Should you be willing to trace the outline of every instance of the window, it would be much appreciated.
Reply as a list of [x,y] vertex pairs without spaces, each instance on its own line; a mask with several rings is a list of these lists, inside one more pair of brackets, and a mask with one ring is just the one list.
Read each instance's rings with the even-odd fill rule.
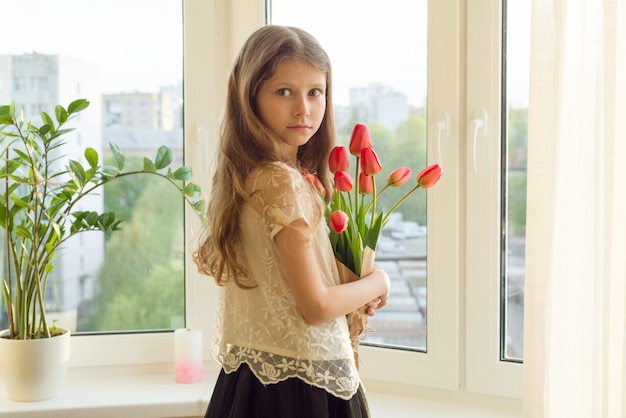
[[[57,102],[65,106],[75,99],[86,98],[91,102],[89,109],[74,121],[74,143],[98,149],[102,164],[109,164],[109,140],[126,152],[127,166],[144,164],[138,156],[155,157],[158,146],[167,145],[175,153],[175,165],[183,164],[183,126],[167,122],[167,129],[160,129],[159,117],[174,119],[173,114],[179,114],[182,103],[182,0],[93,1],[88,3],[74,0],[37,1],[31,0],[7,6],[12,17],[4,26],[7,31],[16,34],[3,61],[10,62],[9,71],[0,75],[14,81],[14,90],[2,92],[1,102],[15,101],[17,106],[25,108],[28,118],[37,118],[42,110],[52,115]],[[51,319],[58,319],[57,324],[70,328],[74,334],[107,332],[165,330],[185,326],[184,201],[170,185],[147,176],[119,180],[106,185],[83,209],[113,210],[126,220],[122,230],[108,235],[93,233],[81,234],[68,241],[49,279],[47,301]],[[135,100],[144,107],[150,105],[161,110],[154,115],[138,113],[122,106],[117,114],[109,115],[107,101],[110,96]],[[68,145],[66,152],[74,159],[83,158],[73,150],[79,147]],[[22,30],[25,21],[38,28],[36,32]],[[113,128],[102,122],[116,118],[121,122]],[[160,100],[166,96],[168,107],[161,108]]]
[[[318,39],[329,55],[333,66],[333,103],[340,144],[347,146],[355,123],[363,123],[369,127],[375,149],[383,166],[383,171],[378,177],[378,188],[383,187],[386,176],[395,168],[408,166],[414,178],[426,165],[426,149],[427,1],[393,1],[385,8],[365,7],[362,1],[334,2],[330,0],[316,2],[318,10],[334,10],[319,19],[310,19],[310,15],[299,13],[303,6],[302,2],[286,0],[271,0],[271,23],[297,26],[307,30]],[[369,325],[374,331],[367,334],[363,344],[401,347],[411,350],[427,351],[427,260],[426,193],[421,190],[409,197],[392,215],[382,231],[376,255],[377,262],[385,267],[392,281],[392,295],[386,308],[371,319]],[[376,205],[387,210],[415,184],[410,182],[401,188],[390,188],[381,195]],[[351,36],[341,36],[346,30]]]
[[[389,224],[376,260],[386,266],[393,282],[389,305],[370,321],[374,331],[366,335],[362,344],[364,362],[362,373],[370,378],[453,389],[465,382],[470,390],[510,396],[521,395],[521,370],[523,315],[523,239],[525,175],[521,166],[512,164],[525,152],[524,90],[523,77],[527,75],[529,26],[527,2],[516,2],[511,12],[516,22],[503,20],[506,2],[416,1],[317,3],[318,8],[301,14],[303,4],[297,1],[271,0],[270,22],[304,27],[319,39],[333,60],[334,105],[340,138],[345,141],[354,122],[371,124],[374,144],[381,143],[391,148],[399,141],[402,145],[391,165],[410,155],[414,169],[437,162],[443,166],[444,178],[417,207],[406,206],[397,225]],[[406,97],[409,109],[406,113],[384,101],[391,89]],[[380,103],[389,112],[377,114],[372,103]],[[500,152],[508,152],[507,164],[500,168]],[[506,103],[500,99],[503,86],[507,87]],[[508,40],[508,54],[503,54],[502,41]],[[507,57],[510,73],[502,73],[507,67],[500,57]],[[383,119],[391,113],[399,123]]]
[[[500,308],[502,203],[500,199],[501,179],[502,49],[503,7],[500,1],[436,0],[425,4],[427,28],[426,158],[428,162],[441,162],[445,177],[429,192],[425,210],[428,216],[427,234],[427,326],[426,351],[363,344],[361,371],[364,377],[388,383],[457,390],[462,387],[468,391],[521,398],[523,364],[502,360]],[[193,93],[186,96],[185,120],[188,127],[188,161],[201,176],[209,174],[215,142],[214,138],[223,103],[229,66],[242,43],[252,31],[270,19],[282,19],[279,10],[266,8],[266,2],[258,0],[223,0],[229,7],[204,6],[197,2],[186,2],[186,52],[192,55],[186,66],[186,86],[193,86]],[[400,14],[402,2],[360,2],[348,10],[336,11],[337,3],[316,7],[306,4],[306,14],[297,0],[285,7],[301,9],[307,21],[343,27],[340,36],[357,45],[359,38],[351,35],[350,25],[358,21],[355,10],[389,8]],[[473,149],[468,140],[468,123],[482,114],[486,113],[486,136],[477,139],[477,174],[473,169]],[[208,296],[214,297],[217,288],[206,280],[188,276],[188,282]],[[331,54],[329,43],[341,43],[336,38],[324,40],[322,35],[310,29]],[[191,306],[193,313],[208,305],[203,297]],[[368,29],[383,38],[385,32],[377,25]],[[203,317],[195,324],[209,324],[207,332],[211,332],[211,320]],[[376,60],[373,47],[365,52],[368,60]],[[332,55],[334,75],[342,73]],[[207,50],[205,39],[219,39]],[[439,121],[447,128],[439,136]],[[413,31],[418,21],[411,21],[409,31]],[[383,44],[385,48],[393,49],[393,44]],[[335,79],[335,92],[341,90]],[[402,49],[394,55],[407,54]],[[211,308],[204,315],[211,316]]]
[[[516,206],[510,199],[503,207],[501,154],[506,147],[509,153],[509,168],[513,168],[513,115],[502,124],[502,85],[518,87],[518,80],[502,83],[502,43],[503,6],[496,0],[449,0],[402,2],[359,1],[346,11],[340,2],[300,6],[299,1],[279,2],[288,8],[295,8],[308,21],[343,28],[336,38],[325,39],[323,33],[310,28],[332,56],[335,78],[335,94],[340,94],[341,68],[352,64],[332,55],[331,45],[343,39],[364,49],[358,57],[368,62],[377,61],[376,51],[390,52],[383,64],[399,57],[414,62],[406,67],[417,73],[414,88],[419,89],[425,75],[426,89],[407,101],[415,110],[421,106],[424,125],[418,131],[425,146],[423,163],[441,162],[445,175],[436,187],[428,192],[426,204],[427,223],[417,222],[426,228],[427,335],[423,343],[378,339],[377,331],[367,336],[362,352],[364,378],[386,382],[456,390],[464,386],[468,391],[522,397],[522,363],[503,360],[501,309],[501,297],[514,287],[507,282],[501,294],[503,248],[511,245],[502,243],[502,210]],[[170,14],[172,29],[183,24],[184,54],[168,60],[161,46],[146,77],[170,64],[181,65],[184,56],[185,102],[172,117],[173,123],[184,121],[185,161],[194,169],[194,181],[206,186],[210,177],[219,118],[223,109],[228,69],[243,40],[269,18],[287,19],[279,10],[268,11],[264,0],[176,0],[150,1],[150,8],[137,6],[141,1],[124,1],[124,7],[115,8],[110,1],[105,2],[115,16],[159,11],[162,6],[176,8]],[[173,354],[172,333],[147,332],[110,335],[82,336],[73,341],[72,365],[138,364],[170,362]],[[212,332],[217,289],[211,278],[199,276],[186,250],[184,273],[185,326],[204,329],[206,359]],[[368,32],[377,34],[379,42],[365,45],[348,28],[351,24],[366,25],[353,16],[373,10],[385,21],[366,27]],[[111,95],[109,103],[101,106],[113,110],[106,121],[110,128],[124,123],[124,97],[113,97],[115,93],[133,91],[134,87],[127,85],[103,92]],[[380,43],[386,35],[381,25],[387,21],[394,23],[392,35],[410,33],[415,44],[397,51],[393,43]],[[186,209],[185,236],[182,246],[187,250],[195,245],[200,231],[198,221]],[[476,137],[476,173],[473,169],[473,144],[468,137],[468,123],[485,115],[485,136]],[[94,3],[54,1],[55,9],[70,14],[92,8]],[[110,67],[125,79],[137,71],[129,62],[110,62]],[[395,83],[373,78],[397,92],[414,81]],[[6,13],[34,4],[32,0],[10,5]],[[501,134],[504,125],[509,130],[509,146],[502,147]],[[427,46],[426,60],[408,56],[419,53],[420,44]],[[521,332],[505,319],[505,331],[513,334]],[[79,283],[82,292],[93,292],[88,280]],[[146,22],[136,18],[131,26],[137,32]],[[81,82],[81,96],[89,96],[88,84]],[[509,274],[517,260],[505,258]],[[517,30],[510,25],[507,35],[509,43]],[[356,87],[367,88],[369,80],[357,80]],[[11,89],[17,78],[1,83]],[[414,16],[406,23],[399,14]],[[146,60],[151,50],[136,56]],[[92,34],[94,28],[74,32]],[[524,65],[510,60],[508,67]],[[176,83],[180,79],[169,77],[167,82]],[[107,31],[120,29],[111,23]],[[344,98],[349,98],[349,90],[344,88]],[[182,97],[171,100],[181,105]],[[507,109],[514,110],[511,100]],[[344,86],[351,79],[344,77]]]
[[[456,188],[454,154],[445,151],[449,148],[442,131],[438,138],[429,129],[433,104],[439,108],[435,112],[444,129],[449,130],[454,109],[439,107],[429,93],[433,78],[450,76],[452,80],[439,80],[438,83],[456,83],[455,74],[442,71],[432,74],[431,54],[426,53],[437,33],[429,23],[436,16],[450,13],[449,5],[438,2],[394,0],[383,5],[377,2],[323,2],[304,16],[299,11],[304,5],[300,2],[272,0],[270,16],[272,23],[300,26],[315,35],[329,54],[333,64],[333,80],[335,112],[341,142],[347,143],[352,126],[357,122],[369,124],[375,148],[388,153],[380,156],[384,167],[390,171],[400,165],[409,165],[415,174],[428,163],[441,162],[445,179],[428,193],[416,194],[398,210],[399,217],[386,226],[377,255],[377,262],[384,264],[392,279],[392,293],[387,310],[381,310],[370,323],[374,331],[367,334],[362,345],[364,363],[361,371],[366,377],[454,389],[458,384],[457,362],[458,358],[457,306],[438,303],[435,295],[448,295],[453,302],[458,296],[456,264],[443,261],[458,258],[458,228],[440,227],[445,221],[450,226],[455,224],[455,210],[446,210],[440,205],[445,196],[454,203],[459,198],[449,193]],[[438,62],[449,68],[454,68],[460,57],[443,53]],[[443,44],[439,50],[455,52],[457,39],[450,44]],[[390,96],[404,100],[392,102]],[[437,99],[446,99],[444,92]]]
[[466,165],[466,264],[465,268],[466,308],[466,383],[468,390],[508,396],[522,397],[523,288],[523,260],[525,213],[525,168],[519,163],[525,154],[525,113],[528,105],[527,86],[529,63],[528,45],[530,36],[530,1],[516,1],[488,2],[475,2],[467,11],[467,36]]
[[501,358],[511,361],[523,361],[523,310],[524,305],[526,198],[527,148],[528,138],[528,107],[530,43],[530,0],[525,1],[509,1],[505,3],[503,30],[506,50],[503,75],[506,94],[503,109],[504,128],[503,132],[504,173],[502,191],[504,198],[502,202],[504,220],[503,225],[502,256],[501,265],[505,267],[502,272],[502,307]]
[[[186,163],[194,167],[194,182],[203,183],[208,173],[207,165],[211,155],[208,138],[219,112],[216,102],[222,87],[207,86],[207,75],[215,72],[215,64],[228,62],[225,52],[220,52],[221,58],[214,62],[207,60],[206,33],[214,29],[213,36],[218,37],[223,33],[220,24],[225,16],[215,15],[211,2],[173,0],[145,1],[141,0],[125,1],[119,7],[109,1],[84,3],[80,1],[61,0],[50,2],[30,0],[5,6],[4,12],[13,16],[22,16],[25,7],[31,11],[28,21],[54,15],[71,21],[66,25],[57,25],[54,32],[69,31],[62,45],[79,45],[68,41],[78,37],[94,37],[89,47],[106,44],[118,29],[112,22],[127,19],[124,28],[129,29],[140,41],[151,42],[152,47],[128,45],[132,39],[121,39],[116,46],[127,45],[131,52],[127,60],[115,60],[109,55],[103,55],[104,65],[119,76],[122,83],[141,66],[134,65],[135,60],[149,61],[149,71],[139,73],[143,81],[150,80],[153,74],[163,74],[169,85],[164,91],[169,91],[177,108],[171,121],[179,127],[186,123]],[[71,367],[146,364],[171,363],[173,356],[173,332],[137,332],[82,334],[72,340]],[[186,326],[204,330],[205,358],[209,359],[210,335],[213,330],[216,289],[211,280],[198,275],[188,250],[196,244],[200,228],[199,221],[190,209],[185,208],[184,268],[185,282],[180,284],[184,294],[184,317]],[[46,110],[58,102],[68,102],[77,96],[91,98],[94,79],[87,82],[70,82],[69,94],[43,106]],[[137,29],[149,26],[151,16],[165,16],[169,23],[150,39]],[[0,102],[4,102],[14,95],[11,88],[16,84],[26,85],[18,78],[2,81],[6,89],[0,91]],[[183,115],[181,89],[183,57],[186,63],[185,73],[187,94],[185,102],[185,119]],[[94,290],[90,281],[79,278],[80,292],[91,294]],[[103,29],[87,23],[95,13],[107,26]],[[47,38],[38,36],[37,49],[43,56]],[[16,50],[5,50],[7,54],[21,55],[25,51],[33,51],[33,46]],[[119,91],[133,91],[141,85],[121,84]],[[91,110],[105,107],[98,100],[92,101]],[[7,31],[20,34],[23,28],[6,26]],[[84,132],[84,143],[93,138],[94,132]],[[3,55],[0,60],[4,72],[8,57]],[[174,42],[169,48],[163,48],[170,40],[160,36],[173,38]],[[54,10],[47,14],[42,10],[51,5]],[[181,50],[185,31],[185,55]],[[56,91],[56,85],[50,82],[49,89]],[[175,322],[167,325],[169,329],[179,325]],[[92,93],[97,94],[112,92],[108,90]],[[104,85],[104,76],[100,73],[100,81]],[[95,52],[86,47],[80,51]],[[121,104],[112,110],[120,112]],[[214,20],[214,24],[207,26],[207,21]],[[10,46],[18,48],[17,40]],[[86,260],[84,265],[90,266],[92,262]],[[37,114],[40,108],[35,108],[32,113]],[[103,19],[109,13],[112,18]],[[16,18],[12,22],[24,21]]]

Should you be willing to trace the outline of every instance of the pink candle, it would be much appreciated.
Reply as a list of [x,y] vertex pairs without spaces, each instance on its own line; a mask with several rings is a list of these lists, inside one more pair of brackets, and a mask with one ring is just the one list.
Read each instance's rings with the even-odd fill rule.
[[196,383],[202,381],[202,330],[178,329],[175,332],[175,375],[177,383]]

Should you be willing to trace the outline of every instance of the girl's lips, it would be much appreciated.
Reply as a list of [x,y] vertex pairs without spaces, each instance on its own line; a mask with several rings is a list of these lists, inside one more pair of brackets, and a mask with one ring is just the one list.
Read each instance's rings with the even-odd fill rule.
[[288,129],[296,132],[307,133],[313,129],[309,126],[305,125],[293,125],[287,127]]

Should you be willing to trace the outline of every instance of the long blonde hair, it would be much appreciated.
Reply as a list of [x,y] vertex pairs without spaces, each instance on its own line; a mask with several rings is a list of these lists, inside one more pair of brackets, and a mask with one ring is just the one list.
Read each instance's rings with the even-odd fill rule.
[[223,285],[232,279],[239,287],[246,287],[246,271],[239,259],[240,235],[239,221],[242,205],[250,199],[245,189],[245,181],[253,170],[265,164],[276,161],[287,161],[279,138],[262,124],[258,116],[256,105],[257,95],[263,83],[274,75],[277,65],[284,60],[304,61],[326,74],[326,104],[325,115],[319,129],[309,141],[298,149],[298,165],[304,171],[317,174],[326,189],[330,191],[330,175],[328,167],[328,156],[336,141],[332,102],[331,75],[331,65],[328,56],[315,38],[305,31],[294,27],[268,25],[256,30],[246,41],[235,61],[229,78],[225,113],[221,128],[216,171],[213,177],[213,185],[206,214],[207,226],[199,247],[193,256],[200,272],[214,277],[218,285]]

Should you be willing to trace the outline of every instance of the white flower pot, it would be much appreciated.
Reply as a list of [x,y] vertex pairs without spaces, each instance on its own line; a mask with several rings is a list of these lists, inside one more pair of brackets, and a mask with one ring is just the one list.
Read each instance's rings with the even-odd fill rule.
[[50,338],[31,340],[13,340],[2,337],[8,336],[9,330],[0,331],[0,373],[7,393],[10,399],[16,401],[38,401],[56,397],[63,386],[67,373],[70,356],[70,330],[59,328],[65,332],[61,335]]

